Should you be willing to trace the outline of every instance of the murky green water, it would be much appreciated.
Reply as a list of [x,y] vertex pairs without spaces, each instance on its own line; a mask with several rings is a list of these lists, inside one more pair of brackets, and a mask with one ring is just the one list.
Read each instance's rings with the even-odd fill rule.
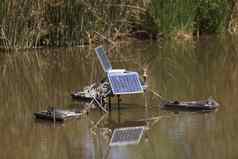
[[[103,73],[93,49],[81,49],[77,48],[67,49],[34,50],[5,53],[0,53],[0,134],[1,138],[0,145],[0,159],[7,159],[15,158],[22,159],[74,159],[82,158],[89,159],[94,158],[99,159],[104,158],[153,159],[157,158],[170,159],[174,158],[179,159],[189,158],[198,159],[211,159],[238,158],[238,139],[237,135],[238,129],[238,106],[238,51],[237,38],[225,38],[221,40],[207,37],[194,44],[154,43],[149,42],[128,44],[119,49],[113,49],[109,55],[114,67],[138,71],[142,74],[143,67],[149,68],[149,73],[148,81],[150,88],[158,92],[167,99],[179,100],[205,99],[211,96],[217,100],[221,105],[218,111],[209,113],[196,113],[186,112],[176,113],[159,110],[159,99],[149,92],[145,96],[141,95],[124,96],[119,112],[115,103],[113,112],[104,117],[98,129],[94,129],[96,134],[92,133],[91,128],[104,114],[96,110],[77,120],[68,121],[63,124],[57,124],[35,121],[33,117],[33,112],[43,110],[50,106],[54,105],[64,108],[68,108],[72,105],[82,105],[83,103],[72,102],[69,95],[72,90],[80,88],[95,81],[99,81],[103,77]],[[109,148],[108,143],[110,139],[101,128],[118,127],[129,123],[138,124],[136,121],[152,117],[161,117],[157,123],[152,121],[145,123],[151,128],[145,131],[140,143],[136,145],[113,147]],[[144,104],[148,105],[148,109],[145,109]]]

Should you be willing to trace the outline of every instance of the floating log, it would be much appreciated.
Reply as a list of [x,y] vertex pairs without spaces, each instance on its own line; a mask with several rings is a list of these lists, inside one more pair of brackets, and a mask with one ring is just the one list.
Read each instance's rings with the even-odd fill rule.
[[76,110],[65,110],[57,108],[51,107],[47,109],[47,110],[39,112],[34,113],[35,118],[38,119],[53,121],[60,121],[62,122],[68,119],[76,118],[80,117],[83,113],[83,112]]
[[173,110],[177,110],[194,111],[211,111],[217,109],[219,107],[219,103],[212,99],[207,99],[209,100],[192,101],[168,101],[162,102],[161,107],[162,109]]

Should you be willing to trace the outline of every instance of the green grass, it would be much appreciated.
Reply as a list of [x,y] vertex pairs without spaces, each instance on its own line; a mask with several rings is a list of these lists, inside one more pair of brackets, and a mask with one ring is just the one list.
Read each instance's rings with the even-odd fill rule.
[[167,33],[176,32],[180,30],[186,30],[187,32],[200,33],[198,34],[207,33],[219,33],[224,32],[227,28],[227,22],[229,19],[228,17],[230,16],[233,3],[228,0],[182,0],[184,1],[178,0],[170,0],[166,1],[162,0],[152,0],[153,7],[152,11],[157,23],[159,27],[162,32]]

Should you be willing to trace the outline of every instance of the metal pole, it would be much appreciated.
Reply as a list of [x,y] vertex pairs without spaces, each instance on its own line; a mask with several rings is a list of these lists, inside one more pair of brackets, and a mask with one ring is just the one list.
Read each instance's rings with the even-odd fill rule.
[[53,106],[53,118],[54,126],[56,121],[55,109]]
[[106,113],[108,113],[108,112],[101,104],[96,98],[97,97],[91,96],[93,97],[95,101],[102,110]]
[[112,109],[111,104],[111,97],[109,95],[108,99],[109,111],[113,110]]

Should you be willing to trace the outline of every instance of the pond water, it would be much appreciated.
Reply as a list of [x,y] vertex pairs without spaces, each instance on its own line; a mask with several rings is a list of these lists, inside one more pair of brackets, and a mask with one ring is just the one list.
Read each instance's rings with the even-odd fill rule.
[[[55,106],[68,109],[72,106],[81,106],[85,103],[78,103],[71,100],[70,94],[72,90],[78,89],[95,81],[99,81],[105,76],[93,49],[86,48],[48,49],[29,50],[4,53],[0,53],[0,139],[0,159],[7,159],[13,158],[24,159],[74,159],[78,158],[91,159],[111,158],[116,159],[153,159],[157,158],[180,159],[190,158],[197,159],[211,159],[238,158],[238,138],[237,134],[238,130],[238,97],[238,38],[226,37],[219,39],[212,37],[206,37],[195,43],[149,42],[140,42],[124,44],[120,47],[116,48],[107,47],[110,59],[114,68],[125,68],[143,73],[143,68],[148,68],[148,83],[150,88],[159,93],[166,99],[173,100],[197,100],[212,97],[220,103],[220,108],[216,111],[208,113],[180,112],[170,112],[159,109],[160,99],[156,96],[149,92],[145,94],[122,96],[121,110],[117,109],[116,100],[113,100],[113,111],[107,115],[96,109],[76,120],[68,121],[62,124],[36,121],[33,116],[34,112],[43,110],[50,106]],[[109,147],[110,135],[105,135],[106,128],[115,127],[122,127],[129,123],[133,126],[146,124],[149,128],[145,130],[139,145],[133,145]],[[137,122],[153,118],[160,120],[150,120],[146,122]],[[101,119],[101,123],[93,129],[96,122]]]

